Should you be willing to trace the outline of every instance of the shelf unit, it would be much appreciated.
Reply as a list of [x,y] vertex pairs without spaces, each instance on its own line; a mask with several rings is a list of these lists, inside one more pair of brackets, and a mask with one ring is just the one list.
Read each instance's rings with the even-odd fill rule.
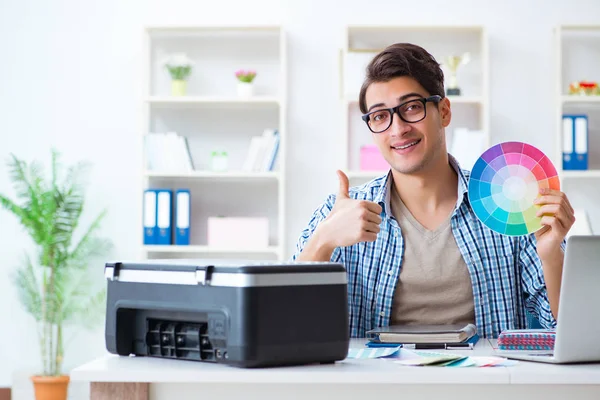
[[[360,118],[359,101],[359,90],[365,75],[365,69],[370,60],[379,52],[389,45],[399,42],[410,42],[421,46],[428,51],[441,63],[445,56],[470,52],[470,62],[460,67],[457,74],[458,84],[462,92],[460,96],[447,96],[451,103],[453,118],[451,124],[446,130],[448,150],[450,151],[455,128],[462,127],[483,132],[482,152],[491,145],[489,109],[489,56],[487,30],[480,26],[378,26],[350,25],[345,28],[343,35],[343,46],[340,50],[339,59],[340,68],[339,91],[341,102],[342,125],[341,140],[344,151],[342,163],[352,184],[360,184],[383,174],[387,171],[361,171],[359,154],[361,146],[373,143],[372,134]],[[442,66],[446,79],[450,73]]]
[[569,96],[563,95],[560,97],[563,104],[586,104],[595,105],[600,104],[600,96],[593,96],[595,97],[589,96]]
[[188,245],[184,246],[176,245],[169,246],[155,245],[147,245],[143,247],[145,251],[151,253],[162,253],[171,254],[175,253],[184,254],[192,254],[231,255],[269,255],[280,252],[277,246],[270,246],[266,248],[238,249],[225,248],[197,245]]
[[[569,83],[577,81],[586,80],[600,83],[600,25],[559,25],[554,29],[555,78],[556,114],[555,147],[554,162],[561,180],[561,189],[567,194],[574,208],[579,211],[585,210],[584,218],[590,223],[592,232],[600,226],[600,210],[597,205],[597,199],[600,194],[600,130],[600,95],[595,96],[575,95],[569,94]],[[563,127],[562,118],[564,114],[588,114],[588,170],[563,170]],[[572,231],[581,232],[577,226],[580,222],[578,218]]]
[[[141,234],[141,258],[214,258],[275,260],[284,258],[286,215],[285,208],[286,130],[287,94],[287,43],[284,29],[277,25],[260,26],[149,26],[144,29],[145,68],[141,127],[142,137],[149,133],[175,132],[185,137],[195,168],[189,172],[174,172],[150,169],[142,140],[143,165],[141,175],[144,188],[189,189],[191,194],[190,232],[190,245],[145,245]],[[247,217],[267,217],[269,221],[269,246],[262,248],[208,247],[207,230],[207,218],[216,216]],[[266,172],[246,172],[242,167],[252,136],[262,136],[264,129],[277,129],[280,139],[275,170]],[[171,79],[163,64],[167,54],[185,52],[194,64],[185,95],[172,96],[170,86]],[[250,98],[237,95],[235,71],[239,69],[254,69],[258,73],[253,83],[254,93]],[[210,170],[210,153],[221,150],[228,152],[228,169],[222,172]]]
[[229,180],[233,181],[260,180],[277,180],[281,177],[279,172],[255,172],[251,173],[247,172],[223,172],[201,171],[194,171],[187,173],[178,173],[162,172],[146,171],[144,174],[146,178],[167,178],[193,180],[215,180],[220,181]]
[[258,96],[251,98],[245,99],[227,96],[189,96],[181,97],[159,96],[150,96],[147,100],[148,103],[155,106],[172,107],[190,105],[213,105],[222,104],[250,106],[264,104],[268,105],[279,106],[280,102],[279,98],[271,96]]

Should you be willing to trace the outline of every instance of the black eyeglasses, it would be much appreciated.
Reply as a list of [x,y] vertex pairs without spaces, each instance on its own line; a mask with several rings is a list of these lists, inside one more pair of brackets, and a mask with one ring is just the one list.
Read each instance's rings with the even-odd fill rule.
[[410,123],[415,123],[423,120],[426,116],[426,103],[429,102],[437,103],[443,98],[439,95],[435,95],[425,98],[412,99],[392,108],[382,109],[376,110],[366,114],[361,117],[373,133],[380,133],[385,131],[391,126],[393,119],[393,115],[396,114],[405,122]]

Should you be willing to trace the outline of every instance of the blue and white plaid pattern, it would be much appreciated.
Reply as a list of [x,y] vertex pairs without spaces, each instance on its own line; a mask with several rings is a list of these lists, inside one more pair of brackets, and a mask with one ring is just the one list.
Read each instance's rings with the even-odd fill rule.
[[[451,216],[451,227],[460,251],[468,267],[472,283],[476,323],[479,335],[496,339],[502,330],[527,328],[525,308],[539,320],[544,328],[556,327],[556,323],[549,305],[541,262],[536,251],[536,240],[534,234],[518,237],[504,236],[489,229],[478,220],[468,202],[468,181],[470,172],[460,168],[454,158],[449,158],[459,177],[457,206]],[[391,173],[360,186],[350,188],[350,198],[376,202],[383,208],[379,234],[375,242],[364,242],[342,248],[336,248],[331,257],[331,262],[340,262],[346,266],[348,278],[350,337],[365,337],[366,330],[389,325],[392,307],[392,301],[401,268],[404,249],[404,242],[399,225],[392,215],[390,207]],[[330,195],[322,205],[315,210],[308,225],[299,238],[292,260],[296,260],[318,224],[326,218],[335,203],[335,195]]]

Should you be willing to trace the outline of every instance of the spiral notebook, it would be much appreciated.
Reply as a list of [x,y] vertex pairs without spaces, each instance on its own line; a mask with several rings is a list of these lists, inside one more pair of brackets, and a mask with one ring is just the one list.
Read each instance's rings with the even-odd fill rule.
[[505,330],[501,332],[498,338],[497,343],[499,350],[540,350],[545,351],[554,349],[556,333],[556,329],[521,329],[519,330]]

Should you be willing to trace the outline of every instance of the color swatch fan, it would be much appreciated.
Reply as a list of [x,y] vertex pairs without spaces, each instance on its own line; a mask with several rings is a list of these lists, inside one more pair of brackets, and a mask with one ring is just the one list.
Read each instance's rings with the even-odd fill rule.
[[470,177],[468,193],[471,205],[477,217],[488,227],[494,231],[505,235],[514,236],[525,235],[541,229],[541,217],[536,216],[538,206],[534,205],[534,200],[538,197],[540,188],[548,188],[560,190],[560,183],[556,169],[549,158],[538,149],[525,143],[517,142],[506,142],[494,146],[485,151],[475,163]]

